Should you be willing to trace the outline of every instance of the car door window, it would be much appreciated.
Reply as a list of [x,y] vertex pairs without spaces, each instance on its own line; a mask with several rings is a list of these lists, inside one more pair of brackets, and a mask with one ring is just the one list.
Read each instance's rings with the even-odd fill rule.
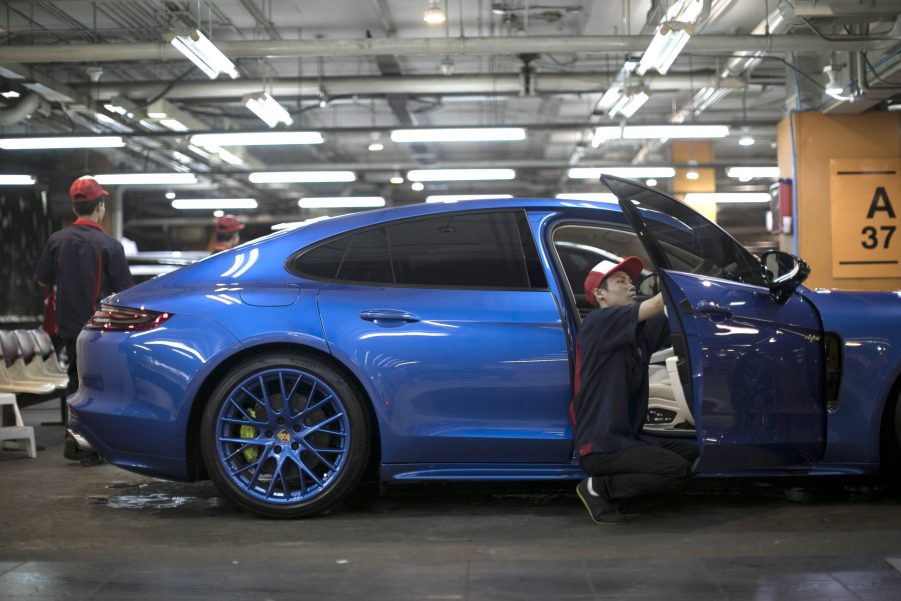
[[[657,191],[627,181],[614,178],[605,178],[605,182],[620,199],[621,203],[630,203],[637,211],[648,236],[656,242],[661,252],[661,266],[683,272],[709,276],[762,286],[764,284],[759,264],[749,252],[720,228],[686,205]],[[629,210],[629,205],[625,205],[623,210]]]
[[391,284],[394,280],[392,273],[385,228],[380,227],[364,231],[352,237],[351,243],[338,272],[337,280],[347,282],[357,282],[379,284]]
[[[396,284],[435,287],[461,287],[487,289],[528,289],[532,287],[546,288],[545,281],[531,283],[530,274],[535,278],[537,259],[533,241],[528,237],[531,248],[524,247],[518,219],[525,217],[512,212],[487,212],[483,213],[450,214],[401,222],[387,227],[387,232]],[[527,251],[535,255],[527,261],[525,257]],[[528,261],[533,262],[533,268],[529,270]]]

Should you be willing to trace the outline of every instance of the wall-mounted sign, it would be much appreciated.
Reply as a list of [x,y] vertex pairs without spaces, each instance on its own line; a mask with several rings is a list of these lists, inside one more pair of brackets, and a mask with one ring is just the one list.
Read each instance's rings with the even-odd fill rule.
[[830,164],[831,178],[832,256],[833,278],[901,278],[901,207],[901,159],[831,159]]

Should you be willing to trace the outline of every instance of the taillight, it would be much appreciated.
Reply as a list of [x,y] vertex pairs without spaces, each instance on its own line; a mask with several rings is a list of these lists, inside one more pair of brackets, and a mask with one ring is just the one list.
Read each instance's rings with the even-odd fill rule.
[[172,317],[171,313],[105,305],[101,305],[100,309],[96,311],[91,319],[85,327],[89,329],[111,331],[143,331],[153,329]]

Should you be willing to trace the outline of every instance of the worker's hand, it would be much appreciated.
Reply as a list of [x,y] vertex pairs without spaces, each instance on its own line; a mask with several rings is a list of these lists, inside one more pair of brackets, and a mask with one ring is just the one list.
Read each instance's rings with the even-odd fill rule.
[[661,293],[658,292],[656,295],[646,300],[641,302],[639,306],[638,319],[639,322],[644,321],[664,313],[665,307],[664,301]]

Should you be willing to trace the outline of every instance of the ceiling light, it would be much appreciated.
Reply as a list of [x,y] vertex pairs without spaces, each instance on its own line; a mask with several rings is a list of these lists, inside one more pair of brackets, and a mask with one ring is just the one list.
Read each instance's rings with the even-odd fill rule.
[[624,93],[616,103],[608,110],[608,117],[614,117],[619,114],[626,118],[632,117],[638,109],[642,107],[649,99],[647,92],[641,89],[633,89]]
[[221,217],[225,215],[225,212],[222,210],[216,210],[213,212],[213,216],[217,218]]
[[374,152],[380,151],[384,149],[384,145],[380,142],[373,142],[368,146],[368,150]]
[[20,92],[15,91],[11,90],[9,91],[3,92],[0,96],[3,96],[4,98],[11,99],[17,98],[21,96]]
[[466,142],[517,141],[526,139],[526,131],[522,128],[437,128],[433,129],[407,129],[395,130],[390,133],[392,141],[405,143],[439,142]]
[[246,163],[243,158],[223,148],[213,146],[215,147],[207,147],[211,150],[218,156],[218,158],[225,162],[235,166],[244,166]]
[[611,193],[563,193],[555,195],[557,199],[566,200],[587,200],[592,201],[617,202],[617,197]]
[[164,185],[197,184],[197,176],[193,173],[186,173],[173,172],[169,173],[134,173],[112,174],[99,174],[93,176],[100,185]]
[[164,119],[159,119],[159,123],[165,127],[171,130],[180,132],[189,131],[188,127],[176,119],[172,118],[162,118]]
[[845,87],[838,82],[836,74],[838,70],[836,66],[829,64],[824,67],[823,71],[827,76],[827,83],[825,87],[825,93],[836,100],[850,100],[852,95],[844,96],[843,93]]
[[763,203],[770,202],[772,196],[767,192],[742,192],[740,193],[689,193],[685,195],[685,201],[713,201],[724,204],[733,203]]
[[780,175],[778,166],[744,167],[737,167],[728,167],[726,170],[726,175],[731,178],[736,178],[743,182],[749,181],[754,178],[760,178],[777,179]]
[[170,32],[165,36],[173,46],[207,75],[211,79],[216,79],[220,73],[225,73],[233,79],[238,78],[238,73],[233,62],[226,57],[215,45],[198,30],[194,29],[184,35],[180,35]]
[[701,125],[665,124],[659,125],[602,126],[596,128],[592,145],[596,147],[595,140],[638,139],[682,139],[686,138],[709,139],[726,137],[729,133],[729,127],[725,125]]
[[508,194],[484,194],[482,195],[430,195],[425,200],[426,203],[454,202],[468,200],[491,199],[506,199],[513,198],[513,196]]
[[656,179],[652,178],[646,180],[645,184],[650,187],[656,186],[658,183]]
[[324,138],[320,132],[312,131],[280,131],[276,132],[247,132],[212,134],[197,134],[192,136],[190,140],[191,144],[202,146],[243,146],[266,145],[295,145],[320,144],[324,142]]
[[412,170],[407,173],[407,179],[411,181],[446,181],[489,180],[510,180],[515,178],[516,174],[513,169],[424,169],[422,170]]
[[424,13],[423,20],[430,25],[436,25],[444,23],[446,20],[446,16],[444,11],[441,7],[439,1],[435,0],[430,2],[428,7]]
[[36,183],[36,179],[30,175],[24,175],[2,174],[0,177],[0,186],[29,186]]
[[739,138],[738,143],[741,146],[750,146],[754,144],[756,140],[752,136],[748,135],[744,135]]
[[306,183],[329,182],[352,182],[356,180],[356,174],[352,171],[284,171],[280,172],[257,172],[251,173],[248,177],[249,181],[253,183]]
[[666,74],[671,65],[687,43],[693,32],[693,23],[701,14],[705,0],[678,0],[670,5],[660,24],[657,28],[654,36],[647,49],[643,54],[636,70],[639,75],[643,75],[647,71],[652,68],[656,69],[660,74]]
[[402,176],[396,175],[394,176],[393,176],[389,179],[389,183],[396,185],[403,184],[405,180]]
[[603,167],[595,168],[579,167],[569,169],[568,176],[571,179],[591,179],[595,180],[599,179],[602,174],[628,178],[646,178],[650,177],[661,178],[671,178],[675,176],[675,169],[671,167]]
[[255,114],[270,127],[274,127],[280,123],[284,123],[287,126],[293,124],[293,119],[285,108],[275,99],[267,93],[261,91],[261,93],[245,95],[242,100],[246,107]]
[[61,136],[57,137],[4,138],[0,138],[0,149],[9,150],[42,149],[46,150],[53,149],[76,149],[99,148],[118,148],[126,145],[121,136]]
[[687,171],[685,175],[686,179],[691,180],[697,180],[701,177],[698,171],[694,169],[690,169],[692,170]]
[[166,193],[165,194],[165,198],[168,200],[172,200],[176,198],[176,193],[171,191]]
[[300,208],[314,209],[335,208],[376,208],[385,206],[385,198],[378,196],[373,197],[308,197],[302,198],[297,202]]
[[411,183],[411,189],[414,191],[418,192],[423,191],[425,187],[423,183],[418,181]]
[[191,198],[187,199],[177,199],[172,201],[172,207],[181,210],[215,210],[256,209],[258,205],[257,201],[253,198]]

